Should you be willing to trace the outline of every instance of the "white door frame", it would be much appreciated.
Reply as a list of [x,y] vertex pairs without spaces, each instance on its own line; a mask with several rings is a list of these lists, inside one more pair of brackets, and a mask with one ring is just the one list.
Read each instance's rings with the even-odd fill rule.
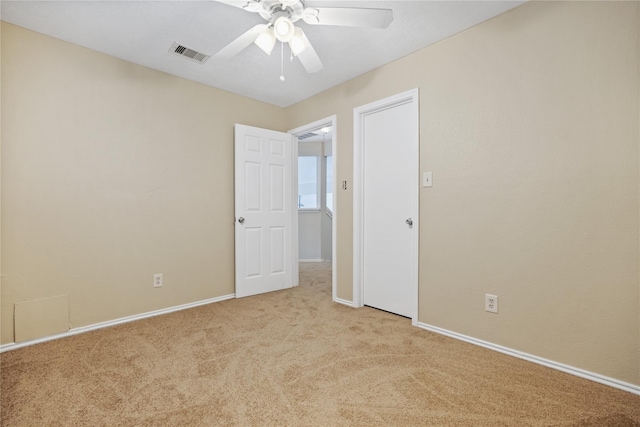
[[[354,109],[354,147],[353,204],[354,235],[353,260],[353,303],[355,307],[362,307],[364,303],[364,286],[363,282],[364,272],[364,261],[363,256],[364,250],[364,152],[364,117],[371,114],[403,104],[412,103],[419,113],[419,92],[418,88],[361,106]],[[415,303],[412,308],[412,325],[417,326],[418,320],[418,256],[413,260],[411,273],[413,292],[415,296]],[[416,255],[418,254],[419,236],[419,219],[417,215],[413,221],[414,231],[412,245]],[[419,201],[419,182],[415,182],[415,196]],[[416,167],[419,172],[419,158],[416,158]]]
[[[293,172],[292,176],[294,189],[293,192],[293,202],[295,206],[295,212],[299,211],[297,207],[298,183],[298,144],[297,135],[306,133],[320,129],[329,124],[332,126],[332,157],[333,183],[332,195],[333,199],[332,226],[332,300],[337,301],[337,264],[336,249],[338,208],[337,203],[337,181],[336,177],[337,153],[337,116],[333,115],[325,118],[289,131],[287,131],[295,137],[292,154],[293,168]],[[298,279],[299,275],[298,266],[299,261],[298,246],[298,215],[294,215],[293,236],[293,264],[294,286],[298,285]]]

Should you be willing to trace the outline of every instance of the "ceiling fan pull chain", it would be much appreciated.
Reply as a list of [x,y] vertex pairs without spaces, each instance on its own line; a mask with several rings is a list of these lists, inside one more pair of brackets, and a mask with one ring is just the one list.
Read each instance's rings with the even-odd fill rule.
[[281,42],[281,73],[280,80],[284,82],[285,81],[284,72],[284,43]]

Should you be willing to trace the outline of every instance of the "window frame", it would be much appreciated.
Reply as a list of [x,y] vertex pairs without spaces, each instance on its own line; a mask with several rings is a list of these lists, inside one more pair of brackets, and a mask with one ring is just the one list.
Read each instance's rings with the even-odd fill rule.
[[[333,209],[329,207],[329,201],[331,198],[331,204],[333,204],[333,182],[335,178],[333,168],[333,155],[325,156],[325,190],[325,213],[331,218],[333,218]],[[331,165],[331,182],[329,182],[329,175],[328,171],[329,169],[329,165]]]

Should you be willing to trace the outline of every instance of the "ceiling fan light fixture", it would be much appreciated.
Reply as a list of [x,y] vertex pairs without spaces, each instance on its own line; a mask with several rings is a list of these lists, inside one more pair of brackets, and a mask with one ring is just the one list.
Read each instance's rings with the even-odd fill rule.
[[296,27],[294,31],[294,35],[289,42],[289,46],[294,56],[296,56],[310,46],[310,42],[306,37],[301,29]]
[[275,33],[275,37],[282,42],[288,42],[294,37],[295,29],[294,25],[290,19],[285,16],[280,16],[274,23],[273,28]]
[[262,50],[268,55],[270,55],[276,43],[276,39],[273,28],[268,28],[261,32],[260,34],[253,43],[257,46]]

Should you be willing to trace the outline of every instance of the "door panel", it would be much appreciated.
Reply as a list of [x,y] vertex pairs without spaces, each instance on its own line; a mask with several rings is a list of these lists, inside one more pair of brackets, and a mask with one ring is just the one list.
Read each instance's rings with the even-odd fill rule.
[[271,227],[270,231],[271,233],[270,239],[271,247],[271,274],[284,273],[285,257],[285,249],[284,245],[285,241],[285,231],[284,227]]
[[416,106],[410,102],[375,111],[363,116],[363,285],[363,304],[408,317],[415,315],[417,280],[416,274],[417,264],[418,174],[418,128]]
[[292,138],[289,134],[241,125],[235,125],[235,209],[236,221],[235,225],[236,257],[236,298],[288,288],[293,285],[292,252],[293,204],[292,177]]
[[261,188],[260,184],[261,172],[261,163],[245,162],[245,173],[246,177],[245,186],[245,196],[246,202],[245,209],[248,211],[259,213],[261,206]]
[[245,270],[246,277],[258,277],[261,273],[261,269],[260,265],[261,259],[260,251],[261,245],[261,229],[257,228],[245,227],[245,247],[246,249],[244,255]]
[[270,165],[270,208],[271,212],[284,212],[285,208],[285,195],[286,191],[285,186],[285,167],[280,165]]

